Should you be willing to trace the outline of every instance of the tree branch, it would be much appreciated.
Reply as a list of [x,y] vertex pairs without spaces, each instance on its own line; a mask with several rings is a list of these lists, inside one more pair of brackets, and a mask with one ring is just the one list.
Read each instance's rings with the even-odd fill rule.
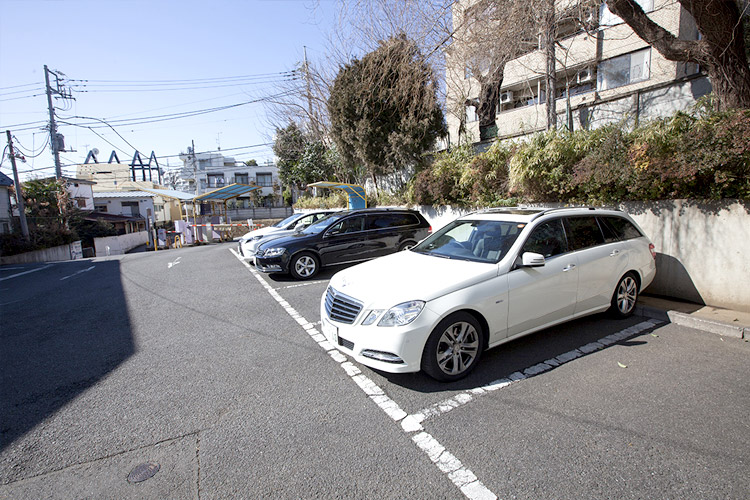
[[623,19],[633,30],[636,34],[650,45],[657,49],[662,56],[669,60],[675,61],[701,63],[705,61],[708,54],[705,42],[699,41],[680,40],[671,33],[650,19],[639,5],[633,0],[607,0],[607,4],[611,12]]

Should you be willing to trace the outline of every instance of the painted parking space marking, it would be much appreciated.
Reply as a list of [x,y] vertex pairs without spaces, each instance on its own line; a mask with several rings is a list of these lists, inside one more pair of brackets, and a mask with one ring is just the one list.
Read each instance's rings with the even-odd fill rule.
[[368,377],[342,353],[335,348],[317,328],[321,325],[321,321],[311,323],[303,317],[265,281],[253,267],[244,261],[234,250],[230,250],[251,272],[261,284],[303,328],[344,370],[349,377],[360,387],[362,391],[407,433],[418,448],[427,454],[429,458],[460,490],[470,500],[496,499],[498,497],[484,486],[478,478],[432,436],[424,430],[422,423],[430,418],[437,417],[469,403],[484,395],[508,387],[512,384],[547,372],[564,364],[614,344],[652,329],[664,322],[658,320],[650,319],[531,366],[479,387],[469,389],[409,415],[375,383]]
[[15,274],[1,278],[0,277],[0,281],[4,281],[13,278],[28,274],[39,271],[45,269],[46,269],[52,266],[52,264],[49,264],[38,268]]
[[311,282],[307,282],[299,284],[291,285],[280,287],[275,288],[274,290],[281,290],[295,288],[303,287],[325,283],[325,281],[309,281]]
[[89,271],[95,268],[95,266],[91,266],[85,269],[81,270],[80,270],[70,275],[60,278],[60,281],[65,280],[78,275]]
[[509,386],[514,383],[546,372],[573,360],[654,328],[663,322],[651,319],[632,326],[593,342],[567,352],[550,359],[514,373],[505,378],[499,379],[483,386],[467,390],[445,400],[439,402],[408,416],[411,425],[419,425],[429,418],[444,414],[464,405],[483,395]]
[[326,351],[332,359],[338,363],[346,373],[361,389],[365,394],[393,420],[401,423],[401,427],[406,433],[413,434],[412,440],[419,449],[426,453],[429,458],[459,489],[469,500],[486,500],[497,499],[496,495],[483,485],[479,479],[433,437],[429,434],[393,400],[379,386],[363,373],[330,343],[314,324],[306,320],[263,279],[260,274],[233,249],[229,249],[248,269],[268,292],[285,310],[289,315],[299,323],[312,339]]

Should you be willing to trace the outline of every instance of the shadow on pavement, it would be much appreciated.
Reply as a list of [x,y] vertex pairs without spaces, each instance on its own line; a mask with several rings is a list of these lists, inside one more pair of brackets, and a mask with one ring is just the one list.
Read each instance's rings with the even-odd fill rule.
[[[480,363],[472,373],[463,379],[450,383],[437,382],[422,372],[409,374],[393,374],[381,372],[375,372],[393,383],[408,389],[425,393],[452,391],[461,391],[483,386],[507,377],[514,373],[546,361],[647,320],[639,316],[633,316],[624,320],[612,319],[607,314],[599,314],[546,329],[484,351]],[[643,343],[626,339],[615,344],[635,347]],[[643,335],[644,331],[632,336]]]
[[[126,301],[121,281],[119,261],[97,262],[93,267],[91,261],[76,261],[72,263],[58,263],[45,270],[3,282],[2,328],[0,332],[2,359],[0,366],[0,450],[4,449],[104,377],[134,353],[134,346]],[[87,275],[85,280],[76,274]]]

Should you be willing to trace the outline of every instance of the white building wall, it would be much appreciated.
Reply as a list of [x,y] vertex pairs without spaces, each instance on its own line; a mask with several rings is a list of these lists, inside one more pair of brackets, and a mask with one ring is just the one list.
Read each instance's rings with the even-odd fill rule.
[[10,191],[7,187],[3,186],[0,189],[0,234],[11,232],[12,224],[12,218],[10,198]]
[[[649,78],[607,90],[596,90],[596,77],[590,81],[591,89],[570,97],[570,108],[585,118],[577,120],[581,124],[606,123],[637,114],[642,119],[664,116],[677,110],[684,110],[695,102],[695,98],[705,94],[705,85],[701,83],[699,91],[677,80],[695,73],[693,66],[668,61],[635,34],[627,24],[622,22],[601,28],[599,41],[596,34],[580,33],[558,41],[563,47],[557,47],[558,92],[566,88],[566,82],[572,82],[575,87],[577,71],[583,69],[597,70],[597,61],[604,61],[640,50],[649,49]],[[546,129],[546,110],[543,96],[546,59],[543,51],[534,51],[506,63],[501,93],[509,91],[513,94],[513,102],[499,106],[496,122],[498,139],[509,138]],[[447,55],[448,94],[447,103],[449,112],[447,119],[451,144],[457,144],[464,102],[468,98],[477,98],[480,86],[477,80],[464,74],[464,62],[455,56],[458,50],[452,49]],[[697,31],[691,17],[673,0],[654,0],[650,18],[682,39],[695,39]],[[480,139],[478,121],[466,121],[463,127],[469,140],[477,143]],[[556,113],[563,116],[562,125],[568,103],[565,98],[557,98]],[[465,0],[454,6],[454,16],[460,17],[461,13],[474,0]],[[660,92],[666,101],[663,105],[658,103]],[[675,89],[666,89],[669,82],[675,82]],[[643,100],[644,94],[649,94],[648,101]],[[535,98],[538,104],[530,103]]]

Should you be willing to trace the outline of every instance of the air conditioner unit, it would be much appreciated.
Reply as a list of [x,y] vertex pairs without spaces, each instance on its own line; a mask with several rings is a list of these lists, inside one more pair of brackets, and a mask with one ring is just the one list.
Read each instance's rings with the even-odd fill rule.
[[507,104],[512,102],[513,100],[513,92],[511,91],[506,91],[501,93],[500,98],[500,103],[503,104]]
[[590,68],[586,68],[581,70],[577,72],[576,79],[577,83],[581,84],[582,83],[590,82],[591,81],[593,77],[593,73],[591,69]]

